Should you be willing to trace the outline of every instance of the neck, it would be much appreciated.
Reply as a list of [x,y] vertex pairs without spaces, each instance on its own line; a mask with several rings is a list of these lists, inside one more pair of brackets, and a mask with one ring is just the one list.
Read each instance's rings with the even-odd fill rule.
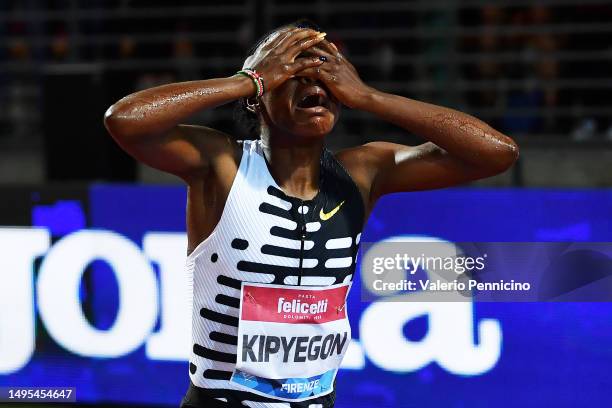
[[277,132],[273,132],[268,129],[262,129],[261,136],[265,155],[269,165],[271,175],[285,194],[307,200],[314,198],[319,190],[320,160],[323,147],[323,139],[308,140],[302,143],[296,143],[296,137]]

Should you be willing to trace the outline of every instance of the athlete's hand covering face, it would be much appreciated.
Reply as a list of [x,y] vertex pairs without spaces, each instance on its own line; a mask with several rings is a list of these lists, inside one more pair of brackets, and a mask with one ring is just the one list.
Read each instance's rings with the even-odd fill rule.
[[303,51],[323,41],[325,34],[311,29],[297,28],[288,28],[272,34],[245,62],[243,67],[255,69],[264,79],[265,93],[272,91],[288,79],[293,77],[296,73],[305,69],[319,66],[324,63],[318,56],[298,57]]
[[314,67],[307,68],[297,73],[296,76],[302,76],[314,79],[319,80],[325,85],[342,104],[351,108],[359,109],[366,101],[365,96],[372,92],[372,89],[363,83],[358,74],[356,69],[338,50],[333,44],[325,40],[319,44],[310,48],[308,52],[327,59],[322,65]]
[[[293,143],[299,143],[298,139],[304,140],[323,137],[331,132],[339,116],[340,103],[319,79],[315,79],[299,74],[305,70],[322,66],[327,61],[312,50],[315,45],[323,43],[325,34],[310,29],[300,28],[285,28],[273,33],[245,62],[243,66],[253,68],[263,77],[265,91],[256,109],[261,121],[275,134],[293,138]],[[320,47],[334,53],[334,50],[328,43]]]

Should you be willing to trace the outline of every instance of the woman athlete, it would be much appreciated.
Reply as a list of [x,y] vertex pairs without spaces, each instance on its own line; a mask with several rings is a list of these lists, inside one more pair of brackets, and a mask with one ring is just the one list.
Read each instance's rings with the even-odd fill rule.
[[[245,62],[241,75],[165,85],[131,94],[107,109],[104,125],[119,145],[138,161],[180,177],[187,185],[188,272],[192,310],[192,347],[189,365],[190,383],[182,407],[332,407],[335,399],[335,374],[351,339],[344,304],[354,271],[361,230],[377,200],[385,194],[448,187],[501,173],[510,167],[518,157],[518,146],[509,138],[468,114],[382,92],[363,83],[355,69],[315,25],[294,23],[274,30],[255,46]],[[423,137],[427,142],[416,147],[384,142],[373,142],[332,153],[323,144],[339,118],[341,105],[365,111]],[[237,100],[257,125],[253,134],[229,135],[212,128],[182,124],[195,113]]]

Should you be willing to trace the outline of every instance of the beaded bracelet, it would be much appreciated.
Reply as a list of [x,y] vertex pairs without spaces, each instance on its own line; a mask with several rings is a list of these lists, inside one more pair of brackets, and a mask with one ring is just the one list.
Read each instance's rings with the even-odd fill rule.
[[263,78],[253,69],[249,68],[245,68],[237,72],[237,74],[244,75],[252,80],[256,88],[256,97],[261,97],[264,93],[264,83]]

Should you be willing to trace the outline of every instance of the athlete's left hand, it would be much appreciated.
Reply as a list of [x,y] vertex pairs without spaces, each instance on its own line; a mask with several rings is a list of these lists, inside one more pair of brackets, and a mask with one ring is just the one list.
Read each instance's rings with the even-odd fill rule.
[[310,53],[326,58],[326,61],[318,67],[313,67],[305,69],[296,73],[295,76],[302,76],[320,80],[333,94],[341,103],[351,108],[360,109],[367,101],[366,96],[373,92],[372,88],[363,83],[355,68],[337,49],[334,45],[326,40],[319,45],[314,46],[309,49]]

